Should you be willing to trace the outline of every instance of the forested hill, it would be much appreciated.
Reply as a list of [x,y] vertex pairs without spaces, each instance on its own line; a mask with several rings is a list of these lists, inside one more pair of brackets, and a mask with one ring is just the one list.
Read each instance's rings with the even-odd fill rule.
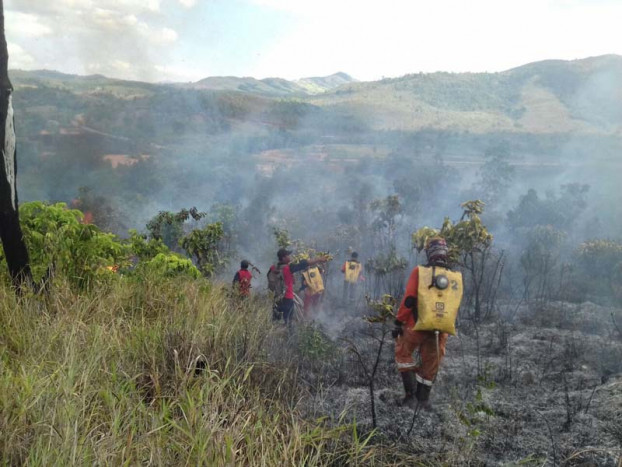
[[253,78],[223,77],[211,77],[203,79],[195,83],[185,85],[185,87],[195,89],[203,89],[217,91],[237,91],[255,94],[274,96],[303,95],[312,95],[326,92],[345,84],[356,82],[356,80],[344,73],[340,72],[326,77],[317,77],[305,78],[295,81],[290,81],[279,78],[269,78],[258,80]]
[[54,132],[59,127],[80,125],[138,140],[157,138],[161,144],[168,136],[219,133],[235,129],[249,131],[270,127],[290,129],[320,121],[323,133],[334,133],[331,127],[361,130],[390,130],[413,131],[434,129],[476,133],[531,133],[535,134],[580,133],[622,135],[622,57],[613,54],[573,61],[551,60],[533,63],[499,73],[424,73],[372,82],[358,82],[342,72],[325,78],[307,78],[295,82],[276,78],[257,80],[252,78],[210,77],[196,83],[176,84],[156,84],[109,79],[100,75],[82,77],[50,71],[12,71],[10,75],[16,89],[16,111],[21,119],[22,133]]
[[211,91],[234,91],[250,94],[275,97],[294,96],[308,96],[328,92],[342,85],[358,82],[345,73],[341,72],[329,76],[304,78],[294,81],[290,81],[280,78],[267,78],[260,80],[250,77],[208,77],[193,83],[166,83],[154,84],[135,81],[118,80],[100,75],[82,76],[67,74],[51,70],[37,70],[33,71],[13,70],[9,73],[15,84],[28,88],[49,87],[87,94],[100,93],[108,94],[119,97],[134,97],[149,94],[163,89],[170,88]]
[[343,86],[314,100],[314,102],[359,115],[367,115],[375,128],[414,130],[422,128],[449,129],[477,132],[493,132],[502,131],[540,133],[573,132],[590,132],[621,133],[622,123],[622,56],[608,55],[573,61],[550,60],[534,63],[499,73],[454,73],[412,74],[400,78]]

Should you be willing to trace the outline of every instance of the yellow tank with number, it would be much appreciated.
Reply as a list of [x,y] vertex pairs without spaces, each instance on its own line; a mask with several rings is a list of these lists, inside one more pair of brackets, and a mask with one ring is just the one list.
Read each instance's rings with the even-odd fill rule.
[[352,283],[356,284],[358,282],[362,267],[361,263],[354,261],[350,260],[345,262],[345,282]]
[[455,324],[463,294],[463,285],[462,274],[442,267],[427,267],[419,266],[419,280],[417,302],[418,318],[414,328],[415,331],[438,331],[454,335],[456,334]]
[[320,272],[318,267],[311,267],[301,273],[303,276],[308,288],[311,295],[322,293],[324,290],[324,286],[323,279]]

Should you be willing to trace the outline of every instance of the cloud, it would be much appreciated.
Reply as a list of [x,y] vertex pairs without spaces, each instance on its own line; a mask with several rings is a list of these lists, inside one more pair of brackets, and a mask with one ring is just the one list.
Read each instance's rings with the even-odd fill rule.
[[170,44],[175,42],[178,38],[177,32],[172,29],[164,27],[154,31],[149,31],[147,38],[156,44]]
[[191,8],[195,6],[197,4],[197,0],[178,0],[179,3],[183,6],[187,8]]
[[[9,26],[9,37],[24,49],[40,51],[41,57],[33,53],[35,60],[40,58],[42,63],[72,63],[72,72],[102,73],[121,78],[150,80],[156,74],[155,63],[166,58],[171,46],[178,41],[178,33],[166,24],[166,19],[161,11],[161,0],[56,0],[52,1],[30,0],[8,0],[5,14]],[[46,36],[46,42],[34,43],[29,39]]]
[[40,37],[52,34],[53,33],[53,29],[47,25],[42,23],[37,15],[16,12],[10,15],[10,21],[6,22],[7,33],[9,37]]
[[35,63],[35,59],[23,49],[23,48],[16,44],[8,42],[9,63],[9,67],[15,69],[31,69]]
[[[216,73],[259,77],[276,76],[292,79],[344,71],[360,79],[367,80],[422,71],[499,71],[533,61],[549,58],[571,59],[606,53],[622,53],[622,30],[618,25],[622,12],[622,2],[615,0],[523,0],[519,2],[501,2],[497,0],[368,0],[216,0],[211,2],[195,0],[4,0],[8,39],[29,53],[40,66],[49,66],[76,73],[112,66],[120,78],[143,79],[161,76],[162,67],[172,70],[190,62],[198,70],[210,70]],[[115,65],[115,61],[131,64],[129,69]],[[195,73],[170,71],[174,74],[189,76]]]
[[136,27],[139,23],[135,15],[131,14],[127,15],[120,14],[119,12],[112,10],[108,10],[100,8],[96,8],[88,21],[95,25],[101,30],[105,32],[122,32],[130,28]]
[[97,9],[108,9],[139,14],[147,12],[160,12],[161,0],[56,0],[52,1],[32,0],[5,0],[5,10],[26,11],[34,15],[41,16],[53,16],[60,13],[81,12],[88,12]]
[[329,0],[249,0],[256,6],[289,13],[301,23],[289,36],[264,51],[251,74],[256,77],[279,76],[290,78],[345,71],[360,79],[368,80],[422,71],[500,71],[529,62],[550,58],[571,59],[607,53],[622,53],[622,30],[618,25],[622,12],[622,2],[567,0],[524,0],[520,2],[500,2],[496,0],[438,0],[434,2],[406,0],[391,0],[362,2],[351,0],[336,2]]

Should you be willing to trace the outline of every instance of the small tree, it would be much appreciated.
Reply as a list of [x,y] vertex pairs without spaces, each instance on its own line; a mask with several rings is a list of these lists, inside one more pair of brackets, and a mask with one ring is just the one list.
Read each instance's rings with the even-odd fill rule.
[[381,294],[388,293],[391,295],[398,296],[403,292],[403,281],[406,268],[408,264],[406,259],[398,255],[395,247],[391,247],[386,254],[381,252],[368,260],[365,264],[365,269],[369,278],[366,284],[367,291],[374,297],[380,296]]
[[373,241],[373,246],[377,254],[365,263],[365,268],[371,280],[367,282],[367,290],[374,298],[382,294],[389,294],[398,296],[402,291],[405,270],[407,266],[407,260],[397,254],[396,234],[403,212],[403,208],[397,195],[393,195],[386,198],[373,201],[370,205],[370,209],[374,216],[372,223]]
[[398,196],[393,195],[386,198],[373,201],[370,205],[370,210],[375,216],[371,226],[374,233],[374,246],[379,249],[385,249],[395,247],[395,237],[399,222],[401,219],[403,208]]
[[227,263],[227,253],[222,243],[225,236],[225,230],[222,222],[211,223],[202,228],[195,228],[184,234],[184,225],[191,217],[194,221],[198,221],[209,215],[204,212],[199,212],[196,207],[189,209],[183,209],[176,213],[162,211],[147,224],[147,228],[153,240],[161,241],[173,250],[182,248],[188,257],[194,261],[203,275],[207,277],[211,276]]
[[179,244],[196,263],[199,269],[206,277],[210,277],[219,269],[227,263],[226,259],[222,254],[220,244],[224,236],[223,223],[217,222],[209,225],[202,229],[194,229],[187,235],[180,239]]
[[195,278],[199,278],[202,274],[194,265],[191,260],[171,251],[160,239],[151,238],[147,239],[145,235],[140,235],[134,230],[130,230],[130,234],[129,245],[131,253],[138,261],[134,270],[140,275],[147,275],[159,277],[164,277],[183,276]]
[[514,177],[514,169],[509,163],[510,151],[508,143],[500,143],[487,149],[484,155],[485,159],[485,164],[479,169],[479,178],[477,186],[481,188],[483,199],[490,206],[496,207],[506,193],[512,182]]
[[355,355],[359,364],[365,376],[370,395],[370,407],[373,428],[377,428],[377,419],[375,403],[375,379],[381,358],[383,349],[386,343],[389,332],[389,325],[395,318],[395,308],[397,305],[397,300],[390,295],[386,294],[381,299],[377,301],[367,298],[368,308],[374,313],[363,318],[368,324],[367,330],[363,331],[363,335],[372,339],[377,343],[377,347],[374,352],[374,359],[368,363],[362,354],[362,350],[351,340],[345,340],[349,345],[349,351]]
[[569,231],[579,216],[587,206],[586,196],[589,191],[589,185],[574,183],[560,186],[559,195],[551,191],[547,192],[543,198],[539,196],[536,190],[530,188],[527,193],[520,198],[518,206],[506,214],[509,227],[513,229],[530,228],[540,225],[549,225],[561,230]]
[[286,229],[282,229],[277,227],[273,227],[273,234],[275,238],[277,244],[279,248],[286,248],[292,245],[292,241],[291,241],[289,233]]
[[562,245],[566,237],[565,233],[549,225],[546,226],[538,225],[529,230],[526,236],[527,242],[526,246],[520,258],[521,265],[525,272],[524,286],[526,298],[534,298],[541,302],[551,297],[553,292],[552,281],[554,276],[553,272],[557,267],[559,263]]
[[153,218],[148,222],[146,226],[152,238],[162,240],[170,249],[174,250],[179,247],[179,243],[184,234],[184,223],[191,218],[197,221],[205,217],[208,213],[199,212],[196,207],[189,209],[183,209],[176,213],[165,211],[161,211]]
[[[412,234],[412,242],[415,249],[420,252],[424,249],[427,239],[438,234],[447,241],[449,250],[449,260],[451,264],[456,264],[463,268],[468,274],[465,280],[470,286],[465,288],[473,298],[473,309],[470,317],[477,322],[482,318],[483,304],[497,293],[494,284],[498,284],[498,280],[502,271],[503,261],[503,254],[494,259],[491,251],[493,236],[482,223],[480,216],[483,211],[484,203],[478,200],[460,204],[464,211],[460,221],[454,223],[446,217],[440,230],[424,227]],[[493,258],[492,271],[488,266]]]

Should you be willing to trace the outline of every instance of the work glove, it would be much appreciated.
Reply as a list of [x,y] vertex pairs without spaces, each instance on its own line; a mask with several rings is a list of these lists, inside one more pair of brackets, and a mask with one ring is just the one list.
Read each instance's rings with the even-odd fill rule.
[[403,323],[400,323],[402,322],[396,320],[394,324],[395,324],[395,326],[393,330],[391,332],[393,339],[397,339],[397,337],[403,335],[403,326],[402,328]]

